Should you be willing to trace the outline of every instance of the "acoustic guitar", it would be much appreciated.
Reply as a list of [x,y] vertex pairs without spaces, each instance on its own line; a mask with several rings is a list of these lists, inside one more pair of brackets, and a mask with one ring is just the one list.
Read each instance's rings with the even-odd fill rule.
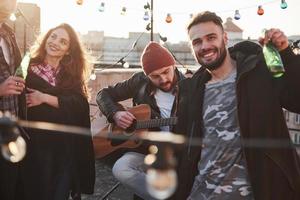
[[[134,135],[145,131],[149,128],[160,127],[174,125],[178,122],[176,117],[155,119],[150,119],[151,113],[151,109],[149,105],[145,104],[140,105],[136,106],[127,110],[135,116],[136,120],[129,128],[125,130],[119,127],[113,123],[110,123],[106,126],[99,132],[93,136],[93,143],[95,155],[95,158],[102,158],[115,151],[119,149],[126,148],[137,148],[142,142],[138,140],[129,139]],[[121,136],[122,139],[113,139],[116,138],[121,138],[117,136]]]

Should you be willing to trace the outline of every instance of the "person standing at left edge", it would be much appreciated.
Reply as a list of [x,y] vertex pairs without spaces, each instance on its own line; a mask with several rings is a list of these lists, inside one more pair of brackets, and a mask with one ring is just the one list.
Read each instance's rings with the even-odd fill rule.
[[[25,87],[25,83],[23,79],[19,77],[14,76],[16,69],[19,65],[21,60],[20,52],[17,46],[14,34],[11,29],[5,22],[9,17],[11,13],[13,13],[16,8],[16,0],[1,0],[0,3],[0,109],[2,112],[7,111],[16,116],[21,117],[21,108],[25,108],[18,105],[20,104],[19,98]],[[17,189],[17,183],[20,176],[20,163],[11,163],[0,156],[0,200],[13,200],[17,198],[16,195],[20,194]]]

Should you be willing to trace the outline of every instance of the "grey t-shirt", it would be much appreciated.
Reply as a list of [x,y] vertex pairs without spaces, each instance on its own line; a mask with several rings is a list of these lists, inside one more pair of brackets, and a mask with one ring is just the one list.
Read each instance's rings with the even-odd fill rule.
[[191,193],[188,199],[191,200],[210,200],[214,199],[231,200],[235,200],[239,199],[248,200],[253,199],[251,188],[248,178],[245,161],[241,147],[240,136],[240,132],[237,119],[236,95],[235,86],[236,70],[226,79],[219,82],[206,84],[205,95],[203,106],[203,111],[204,133],[202,153],[198,166],[199,174],[196,176]]

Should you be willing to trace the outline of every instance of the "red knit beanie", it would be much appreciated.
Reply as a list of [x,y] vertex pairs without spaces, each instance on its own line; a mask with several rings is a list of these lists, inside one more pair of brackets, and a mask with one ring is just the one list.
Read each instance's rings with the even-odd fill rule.
[[165,67],[170,66],[175,64],[175,61],[173,57],[169,51],[164,47],[159,44],[160,43],[154,42],[150,42],[145,48],[142,54],[141,59],[141,64],[144,71],[146,75],[147,75],[156,70]]

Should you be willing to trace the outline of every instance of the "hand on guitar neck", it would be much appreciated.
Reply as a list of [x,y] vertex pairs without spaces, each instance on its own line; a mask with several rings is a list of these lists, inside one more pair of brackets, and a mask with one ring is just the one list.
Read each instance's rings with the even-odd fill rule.
[[115,113],[113,117],[115,124],[119,127],[125,130],[131,126],[136,119],[136,118],[133,114],[128,111],[119,111]]

